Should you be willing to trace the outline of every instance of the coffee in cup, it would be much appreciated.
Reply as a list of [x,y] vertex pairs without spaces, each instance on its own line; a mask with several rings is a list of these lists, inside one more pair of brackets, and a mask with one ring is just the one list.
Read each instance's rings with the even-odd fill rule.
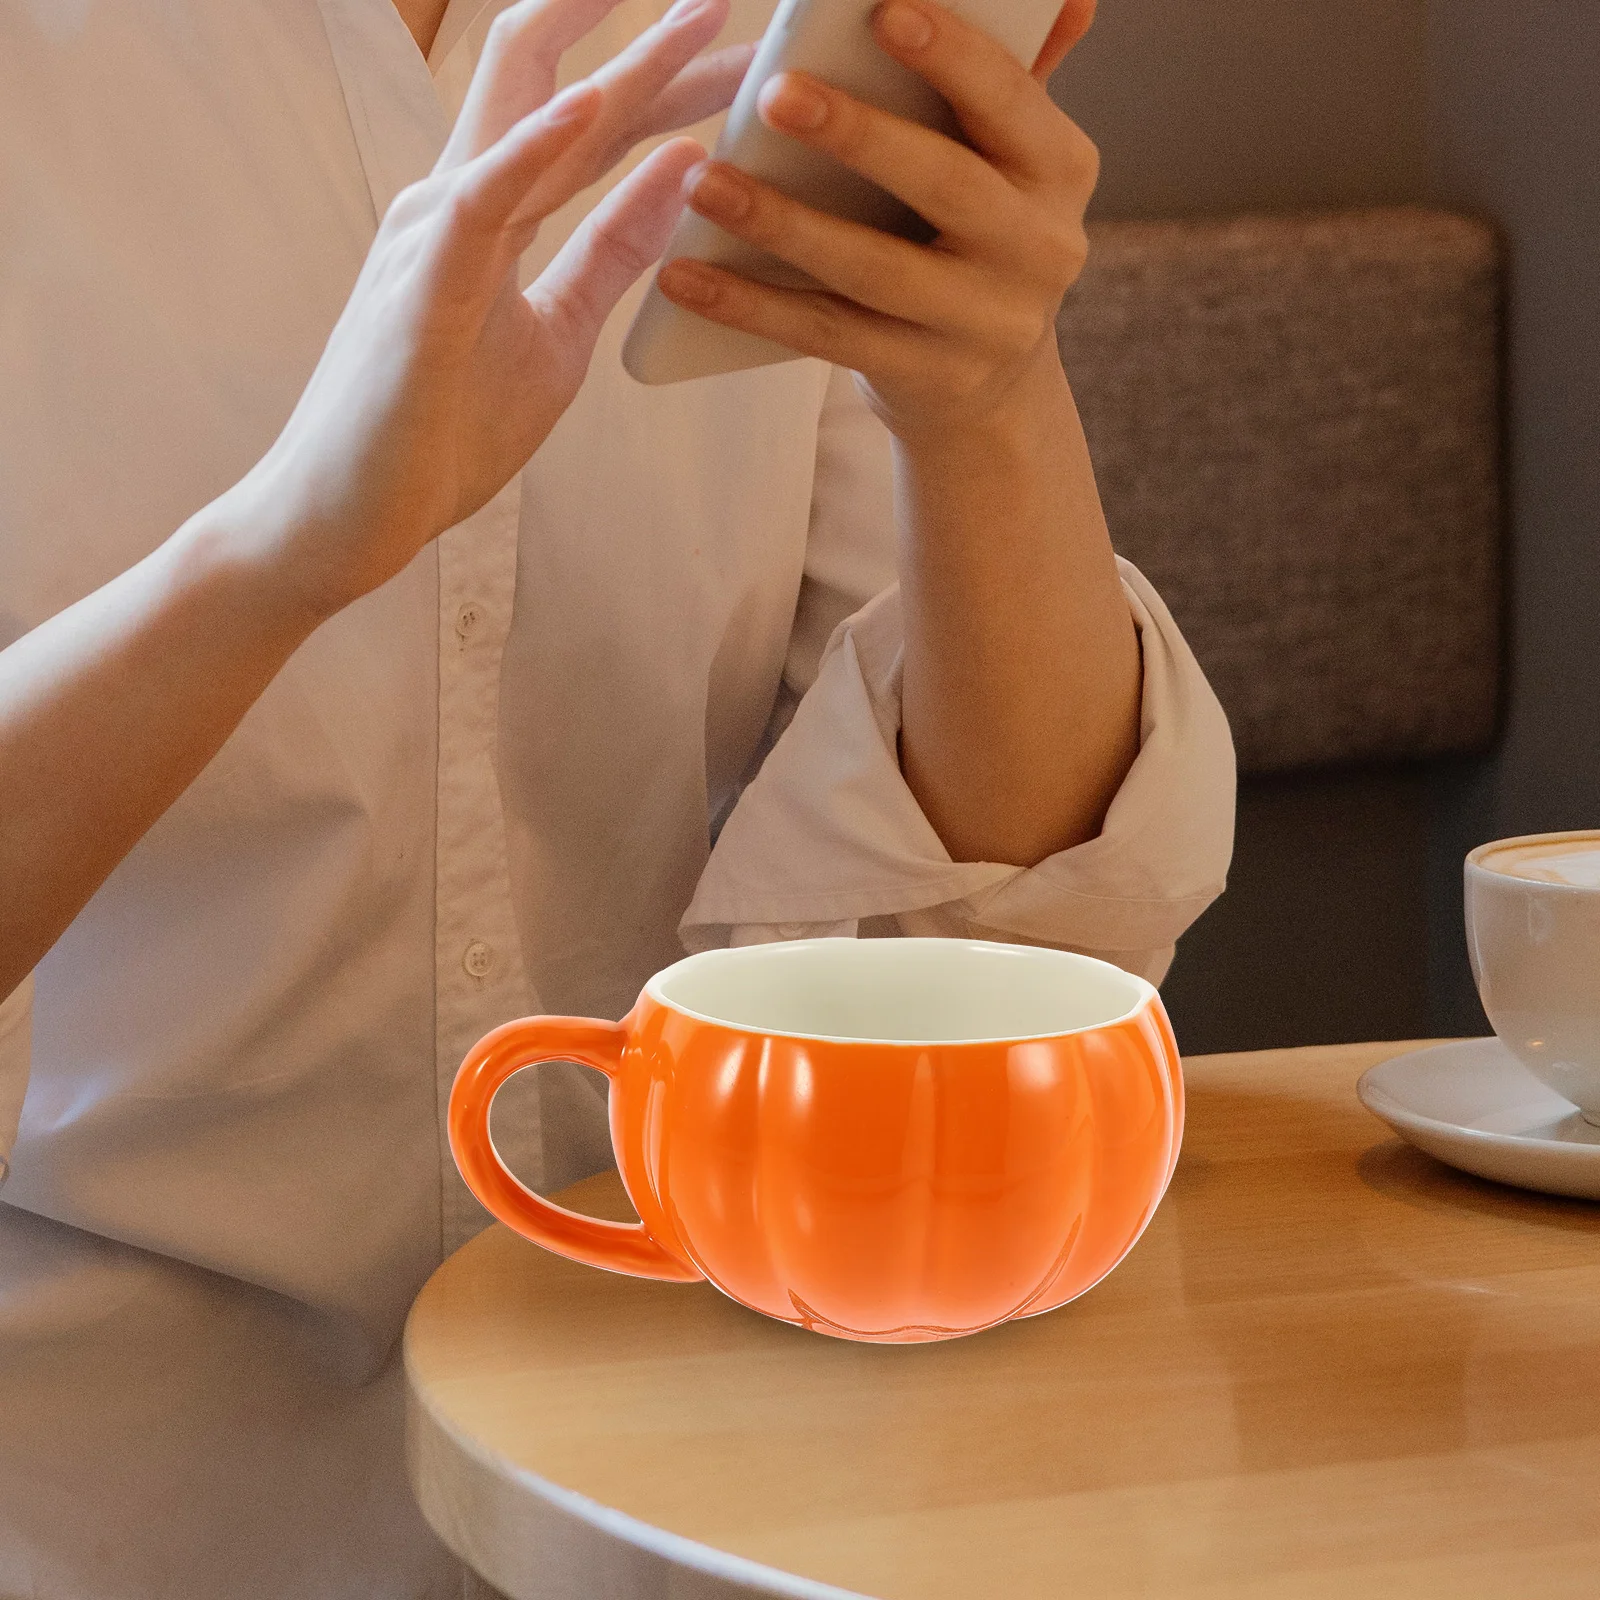
[[[942,939],[804,940],[701,952],[656,975],[622,1022],[537,1016],[491,1032],[466,1058],[452,1092],[448,1131],[462,1177],[493,1215],[529,1239],[581,1262],[636,1276],[712,1282],[735,1300],[785,1322],[856,1341],[913,1342],[953,1337],[1060,1306],[1100,1280],[1126,1255],[1151,1217],[1173,1172],[1182,1126],[1182,1086],[1176,1047],[1156,990],[1144,980],[1091,958],[1045,948]],[[502,1163],[489,1136],[489,1111],[496,1089],[521,1068],[551,1059],[579,1060],[609,1075],[612,1145],[640,1222],[630,1225],[579,1216],[527,1190]]]
[[1497,1036],[1532,1074],[1578,1107],[1588,1122],[1600,1124],[1600,830],[1526,836],[1495,841],[1470,852],[1465,863],[1465,908],[1470,960],[1483,1007]]

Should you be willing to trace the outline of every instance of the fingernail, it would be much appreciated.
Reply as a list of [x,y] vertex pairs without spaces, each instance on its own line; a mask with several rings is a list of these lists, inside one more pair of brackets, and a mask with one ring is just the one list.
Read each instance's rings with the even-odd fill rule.
[[828,100],[807,82],[790,74],[784,74],[775,80],[762,94],[762,108],[769,121],[797,130],[811,131],[819,129],[829,114]]
[[898,0],[889,0],[878,9],[877,20],[878,30],[887,42],[903,50],[912,51],[925,48],[933,38],[933,25],[924,13]]
[[659,275],[659,285],[663,293],[671,300],[692,308],[705,308],[714,304],[718,296],[718,289],[714,278],[697,263],[685,258],[680,258],[666,264]]
[[691,175],[689,194],[695,209],[713,217],[736,220],[748,213],[751,205],[751,196],[745,184],[720,167],[705,165]]

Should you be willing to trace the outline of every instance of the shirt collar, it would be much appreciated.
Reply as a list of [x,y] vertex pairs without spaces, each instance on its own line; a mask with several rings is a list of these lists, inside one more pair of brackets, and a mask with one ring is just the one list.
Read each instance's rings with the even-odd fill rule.
[[491,23],[498,14],[513,4],[515,0],[450,0],[427,61],[433,80],[435,92],[452,124],[462,105]]
[[441,69],[458,47],[462,45],[472,25],[482,19],[487,20],[508,6],[513,0],[450,0],[435,37],[433,47],[427,59],[428,68],[437,77]]
[[398,192],[430,172],[444,146],[470,80],[474,40],[509,0],[451,0],[427,63],[391,0],[318,0],[348,111],[350,123],[370,192],[376,219],[382,217]]

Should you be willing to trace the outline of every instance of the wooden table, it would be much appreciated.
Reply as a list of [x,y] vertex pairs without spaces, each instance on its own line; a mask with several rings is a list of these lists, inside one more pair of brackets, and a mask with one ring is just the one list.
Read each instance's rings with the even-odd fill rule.
[[[1365,1045],[1192,1059],[1186,1066],[1190,1122],[1176,1180],[1146,1236],[1108,1280],[1067,1309],[951,1343],[896,1348],[843,1343],[768,1321],[703,1287],[642,1283],[575,1266],[493,1228],[448,1260],[420,1295],[407,1331],[413,1481],[429,1521],[462,1557],[517,1600],[863,1594],[889,1600],[1238,1600],[1242,1597],[1554,1600],[1600,1594],[1600,1207],[1522,1193],[1457,1174],[1398,1142],[1356,1102],[1358,1074],[1405,1047]],[[590,1180],[572,1200],[620,1199],[614,1180]]]

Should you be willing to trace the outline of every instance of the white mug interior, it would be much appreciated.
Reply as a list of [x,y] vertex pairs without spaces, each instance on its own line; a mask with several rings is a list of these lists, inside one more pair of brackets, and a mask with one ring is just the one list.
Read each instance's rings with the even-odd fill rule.
[[1470,852],[1465,864],[1465,909],[1470,959],[1483,1007],[1497,1036],[1534,1076],[1576,1105],[1588,1121],[1600,1124],[1600,873],[1592,870],[1600,860],[1600,831],[1580,831],[1495,841]]
[[1133,1015],[1156,993],[1147,981],[1093,958],[1046,948],[935,938],[831,938],[718,949],[691,956],[656,975],[645,987],[652,999],[691,1016],[762,1034],[823,1040],[914,1044],[996,1042],[1058,1036],[1110,1025]]

